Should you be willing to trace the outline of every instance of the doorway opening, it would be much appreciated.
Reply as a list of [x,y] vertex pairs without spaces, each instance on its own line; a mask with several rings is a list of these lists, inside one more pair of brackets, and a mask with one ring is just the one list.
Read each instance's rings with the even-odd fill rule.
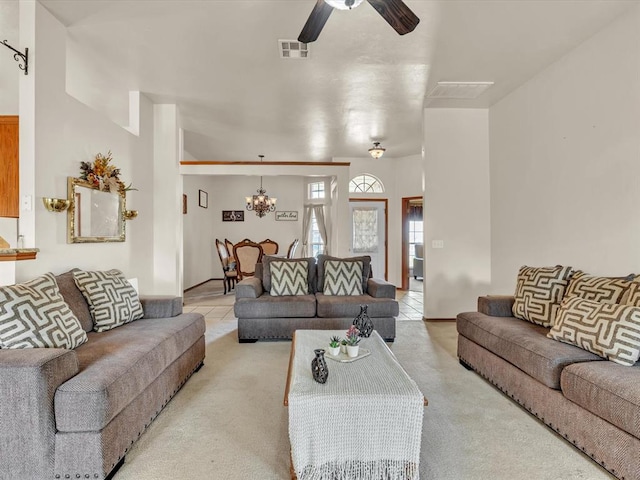
[[401,289],[406,290],[410,289],[410,279],[422,281],[424,274],[424,263],[423,258],[424,244],[423,197],[402,197],[402,282]]

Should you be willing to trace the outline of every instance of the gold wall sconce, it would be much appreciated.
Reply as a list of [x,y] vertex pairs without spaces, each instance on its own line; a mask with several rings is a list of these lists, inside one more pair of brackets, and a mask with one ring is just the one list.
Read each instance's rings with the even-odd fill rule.
[[136,210],[125,210],[124,215],[124,219],[127,220],[131,220],[135,219],[138,215],[138,211]]
[[53,212],[59,213],[64,211],[68,208],[70,204],[70,200],[66,199],[51,198],[43,197],[42,199],[45,207],[48,211]]

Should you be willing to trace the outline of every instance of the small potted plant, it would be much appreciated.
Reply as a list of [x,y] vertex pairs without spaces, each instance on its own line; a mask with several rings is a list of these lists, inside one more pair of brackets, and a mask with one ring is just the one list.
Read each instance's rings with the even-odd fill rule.
[[340,352],[346,354],[347,352],[347,348],[346,350],[347,344],[347,340],[342,338],[340,348]]
[[332,336],[330,339],[329,347],[328,349],[328,353],[333,356],[337,356],[340,354],[340,350],[341,340],[338,336]]
[[359,331],[353,324],[346,333],[347,349],[347,353],[348,357],[353,358],[358,356],[359,347],[359,343],[361,339],[359,336]]

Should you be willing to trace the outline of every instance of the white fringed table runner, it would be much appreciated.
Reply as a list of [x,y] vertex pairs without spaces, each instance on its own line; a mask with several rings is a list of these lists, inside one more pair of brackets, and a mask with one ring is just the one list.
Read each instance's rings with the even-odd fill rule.
[[293,466],[299,480],[413,480],[419,478],[419,463],[424,405],[424,397],[415,383],[404,370],[375,330],[369,339],[361,339],[360,346],[371,351],[369,356],[350,363],[339,363],[326,357],[329,373],[326,384],[314,382],[311,371],[311,362],[314,357],[314,349],[326,348],[332,335],[344,337],[345,331],[299,330],[295,334],[295,354],[292,366],[288,398],[289,412],[289,433]]

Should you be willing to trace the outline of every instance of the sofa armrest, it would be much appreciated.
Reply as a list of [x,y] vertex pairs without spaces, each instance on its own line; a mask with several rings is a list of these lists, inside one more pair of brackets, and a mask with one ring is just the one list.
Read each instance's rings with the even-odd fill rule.
[[0,431],[0,451],[2,478],[40,478],[53,478],[53,469],[56,426],[54,412],[54,396],[58,387],[79,372],[77,356],[73,350],[46,348],[0,350]]
[[396,286],[382,279],[374,278],[369,278],[367,281],[367,293],[371,296],[375,298],[387,298],[396,299]]
[[183,310],[182,307],[183,301],[182,297],[166,296],[141,296],[140,299],[144,312],[144,319],[165,318],[175,317],[181,314]]
[[513,296],[493,296],[489,295],[487,296],[482,296],[478,297],[477,308],[478,312],[491,316],[502,317],[509,317],[513,316],[512,309],[515,300]]
[[243,298],[256,298],[260,297],[263,293],[263,288],[262,281],[257,277],[250,277],[244,279],[236,284],[235,290],[236,292],[236,299]]

